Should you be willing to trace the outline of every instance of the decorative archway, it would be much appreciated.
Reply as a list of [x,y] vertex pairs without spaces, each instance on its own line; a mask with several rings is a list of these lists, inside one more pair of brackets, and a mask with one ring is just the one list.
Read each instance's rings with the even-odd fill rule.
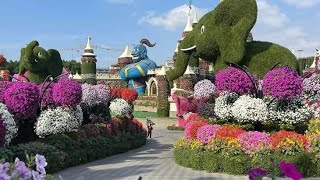
[[148,80],[147,85],[147,90],[148,96],[157,96],[158,94],[158,84],[157,80],[153,77],[152,77]]

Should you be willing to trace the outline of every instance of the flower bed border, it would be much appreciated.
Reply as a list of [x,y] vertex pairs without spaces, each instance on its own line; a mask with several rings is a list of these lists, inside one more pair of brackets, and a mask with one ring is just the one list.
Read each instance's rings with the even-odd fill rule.
[[212,173],[225,173],[233,175],[247,175],[248,171],[252,168],[260,167],[266,170],[270,175],[274,175],[278,177],[282,176],[281,171],[278,165],[281,161],[286,160],[284,161],[294,163],[298,170],[302,173],[304,177],[320,177],[320,159],[316,160],[316,155],[311,153],[306,152],[302,152],[297,154],[293,156],[286,155],[274,152],[271,152],[271,154],[262,156],[257,158],[252,158],[245,154],[234,155],[226,156],[221,154],[208,151],[200,150],[194,150],[189,147],[174,147],[174,159],[177,164],[182,166],[191,168],[195,170],[205,170]]
[[[126,152],[133,149],[138,148],[146,144],[147,139],[145,135],[142,134],[114,136],[110,138],[100,136],[88,138],[81,142],[75,142],[71,134],[60,134],[52,137],[50,141],[45,139],[32,142],[24,144],[20,144],[6,148],[0,148],[0,157],[6,161],[12,162],[17,157],[21,160],[26,160],[26,154],[31,156],[37,154],[35,153],[40,153],[46,157],[48,163],[47,172],[52,174],[70,167],[88,163],[97,160],[102,159],[114,155]],[[80,149],[74,149],[75,147]]]

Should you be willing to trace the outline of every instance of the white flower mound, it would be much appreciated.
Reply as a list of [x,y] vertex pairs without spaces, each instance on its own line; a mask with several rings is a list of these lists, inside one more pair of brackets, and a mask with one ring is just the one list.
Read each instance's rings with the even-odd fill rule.
[[76,123],[73,125],[78,127],[82,124],[83,120],[83,113],[82,109],[80,105],[77,105],[76,109],[75,110],[71,108],[72,109],[68,108],[65,108],[66,111],[70,113],[70,115],[74,118],[73,122]]
[[215,104],[214,110],[217,116],[222,119],[229,119],[233,117],[231,110],[232,107],[234,102],[237,98],[238,97],[237,94],[233,93],[232,93],[224,92],[226,93],[221,93],[221,95],[216,99]]
[[71,131],[71,130],[79,127],[80,126],[83,119],[83,115],[80,106],[77,106],[77,109],[75,110],[72,109],[59,107],[55,109],[49,109],[42,112],[41,113],[37,120],[36,124],[35,125],[35,131],[37,135],[41,138],[43,138],[46,136],[58,134]]
[[296,99],[289,103],[285,106],[281,106],[277,107],[273,104],[277,104],[276,103],[272,104],[269,109],[269,119],[279,121],[290,124],[294,125],[294,124],[306,122],[311,119],[313,114],[313,110],[308,106],[298,99]]
[[216,90],[216,86],[209,80],[205,79],[203,80],[198,82],[194,87],[194,97],[195,99],[210,98],[213,94],[214,96],[214,94]]
[[263,122],[267,120],[268,118],[268,113],[267,106],[263,100],[257,98],[253,98],[247,95],[242,95],[244,96],[240,96],[238,100],[236,100],[231,109],[233,115],[236,120],[240,122]]
[[123,99],[119,98],[116,99],[112,101],[111,100],[110,107],[109,106],[111,113],[112,113],[117,116],[124,116],[132,113],[132,111],[133,111],[131,107],[128,103],[128,102]]
[[1,103],[0,104],[0,110],[1,118],[3,121],[5,129],[5,145],[9,145],[12,139],[16,137],[18,132],[18,128],[12,114],[10,114],[5,104]]

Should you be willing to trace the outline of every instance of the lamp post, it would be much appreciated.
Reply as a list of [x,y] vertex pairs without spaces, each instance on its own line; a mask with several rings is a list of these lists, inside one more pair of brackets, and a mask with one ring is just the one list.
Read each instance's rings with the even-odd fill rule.
[[[301,49],[297,50],[299,53],[299,59],[302,60],[301,57],[302,59],[302,54],[303,50]],[[306,64],[307,64],[305,60],[304,65],[304,69],[305,67],[304,71],[306,68]]]

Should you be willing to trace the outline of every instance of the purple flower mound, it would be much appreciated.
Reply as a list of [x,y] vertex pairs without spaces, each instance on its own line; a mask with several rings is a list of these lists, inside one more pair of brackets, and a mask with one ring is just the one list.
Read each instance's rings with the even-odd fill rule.
[[207,118],[215,118],[216,116],[214,110],[215,104],[212,102],[205,102],[207,103],[203,103],[199,105],[197,111],[200,116]]
[[287,99],[289,100],[301,95],[302,91],[302,86],[303,80],[301,76],[299,76],[297,72],[292,69],[288,67],[282,67],[278,68],[268,72],[264,77],[262,85],[262,90],[264,95],[269,95],[273,97],[273,98],[282,99]]
[[[232,67],[228,67],[228,68],[221,70],[217,72],[215,82],[217,87],[219,91],[224,92],[233,92],[237,93],[241,95],[246,94],[250,94],[254,93],[254,85],[250,79],[245,72],[236,68]],[[258,78],[251,74],[251,76],[255,84],[258,84]]]
[[82,96],[82,91],[81,84],[75,80],[71,79],[67,79],[63,78],[64,79],[60,79],[53,87],[53,99],[56,104],[59,105],[66,107],[75,107],[81,102]]
[[198,130],[197,135],[197,139],[203,143],[208,143],[208,140],[213,137],[215,136],[215,134],[217,131],[221,126],[219,125],[205,125],[201,127]]
[[303,90],[306,95],[320,95],[320,74],[313,74],[311,77],[307,78],[306,77],[303,81]]
[[267,133],[264,133],[256,131],[249,131],[251,132],[246,132],[242,134],[238,137],[240,142],[240,144],[243,150],[246,154],[253,154],[259,151],[261,151],[266,150],[270,148],[271,139]]
[[1,118],[0,121],[0,147],[3,147],[5,142],[5,129],[4,122]]
[[249,180],[263,179],[262,178],[267,176],[268,175],[266,170],[259,168],[253,168],[255,169],[252,169],[248,172]]
[[37,107],[38,109],[39,98],[40,94],[36,84],[33,83],[19,82],[15,83],[5,91],[4,96],[5,100],[5,104],[7,107],[10,113],[14,115],[15,118],[26,120],[27,119],[31,119],[36,117]]
[[[47,83],[43,83],[39,85],[38,84],[38,88],[40,93],[40,98],[42,94],[41,104],[41,107],[45,107],[51,104],[54,104],[53,95],[53,85],[56,83],[51,83],[49,86],[49,82],[45,82]],[[47,86],[47,90],[46,88]]]
[[13,85],[13,83],[9,81],[0,81],[0,102],[3,103],[4,103],[4,91],[9,88],[9,87]]

